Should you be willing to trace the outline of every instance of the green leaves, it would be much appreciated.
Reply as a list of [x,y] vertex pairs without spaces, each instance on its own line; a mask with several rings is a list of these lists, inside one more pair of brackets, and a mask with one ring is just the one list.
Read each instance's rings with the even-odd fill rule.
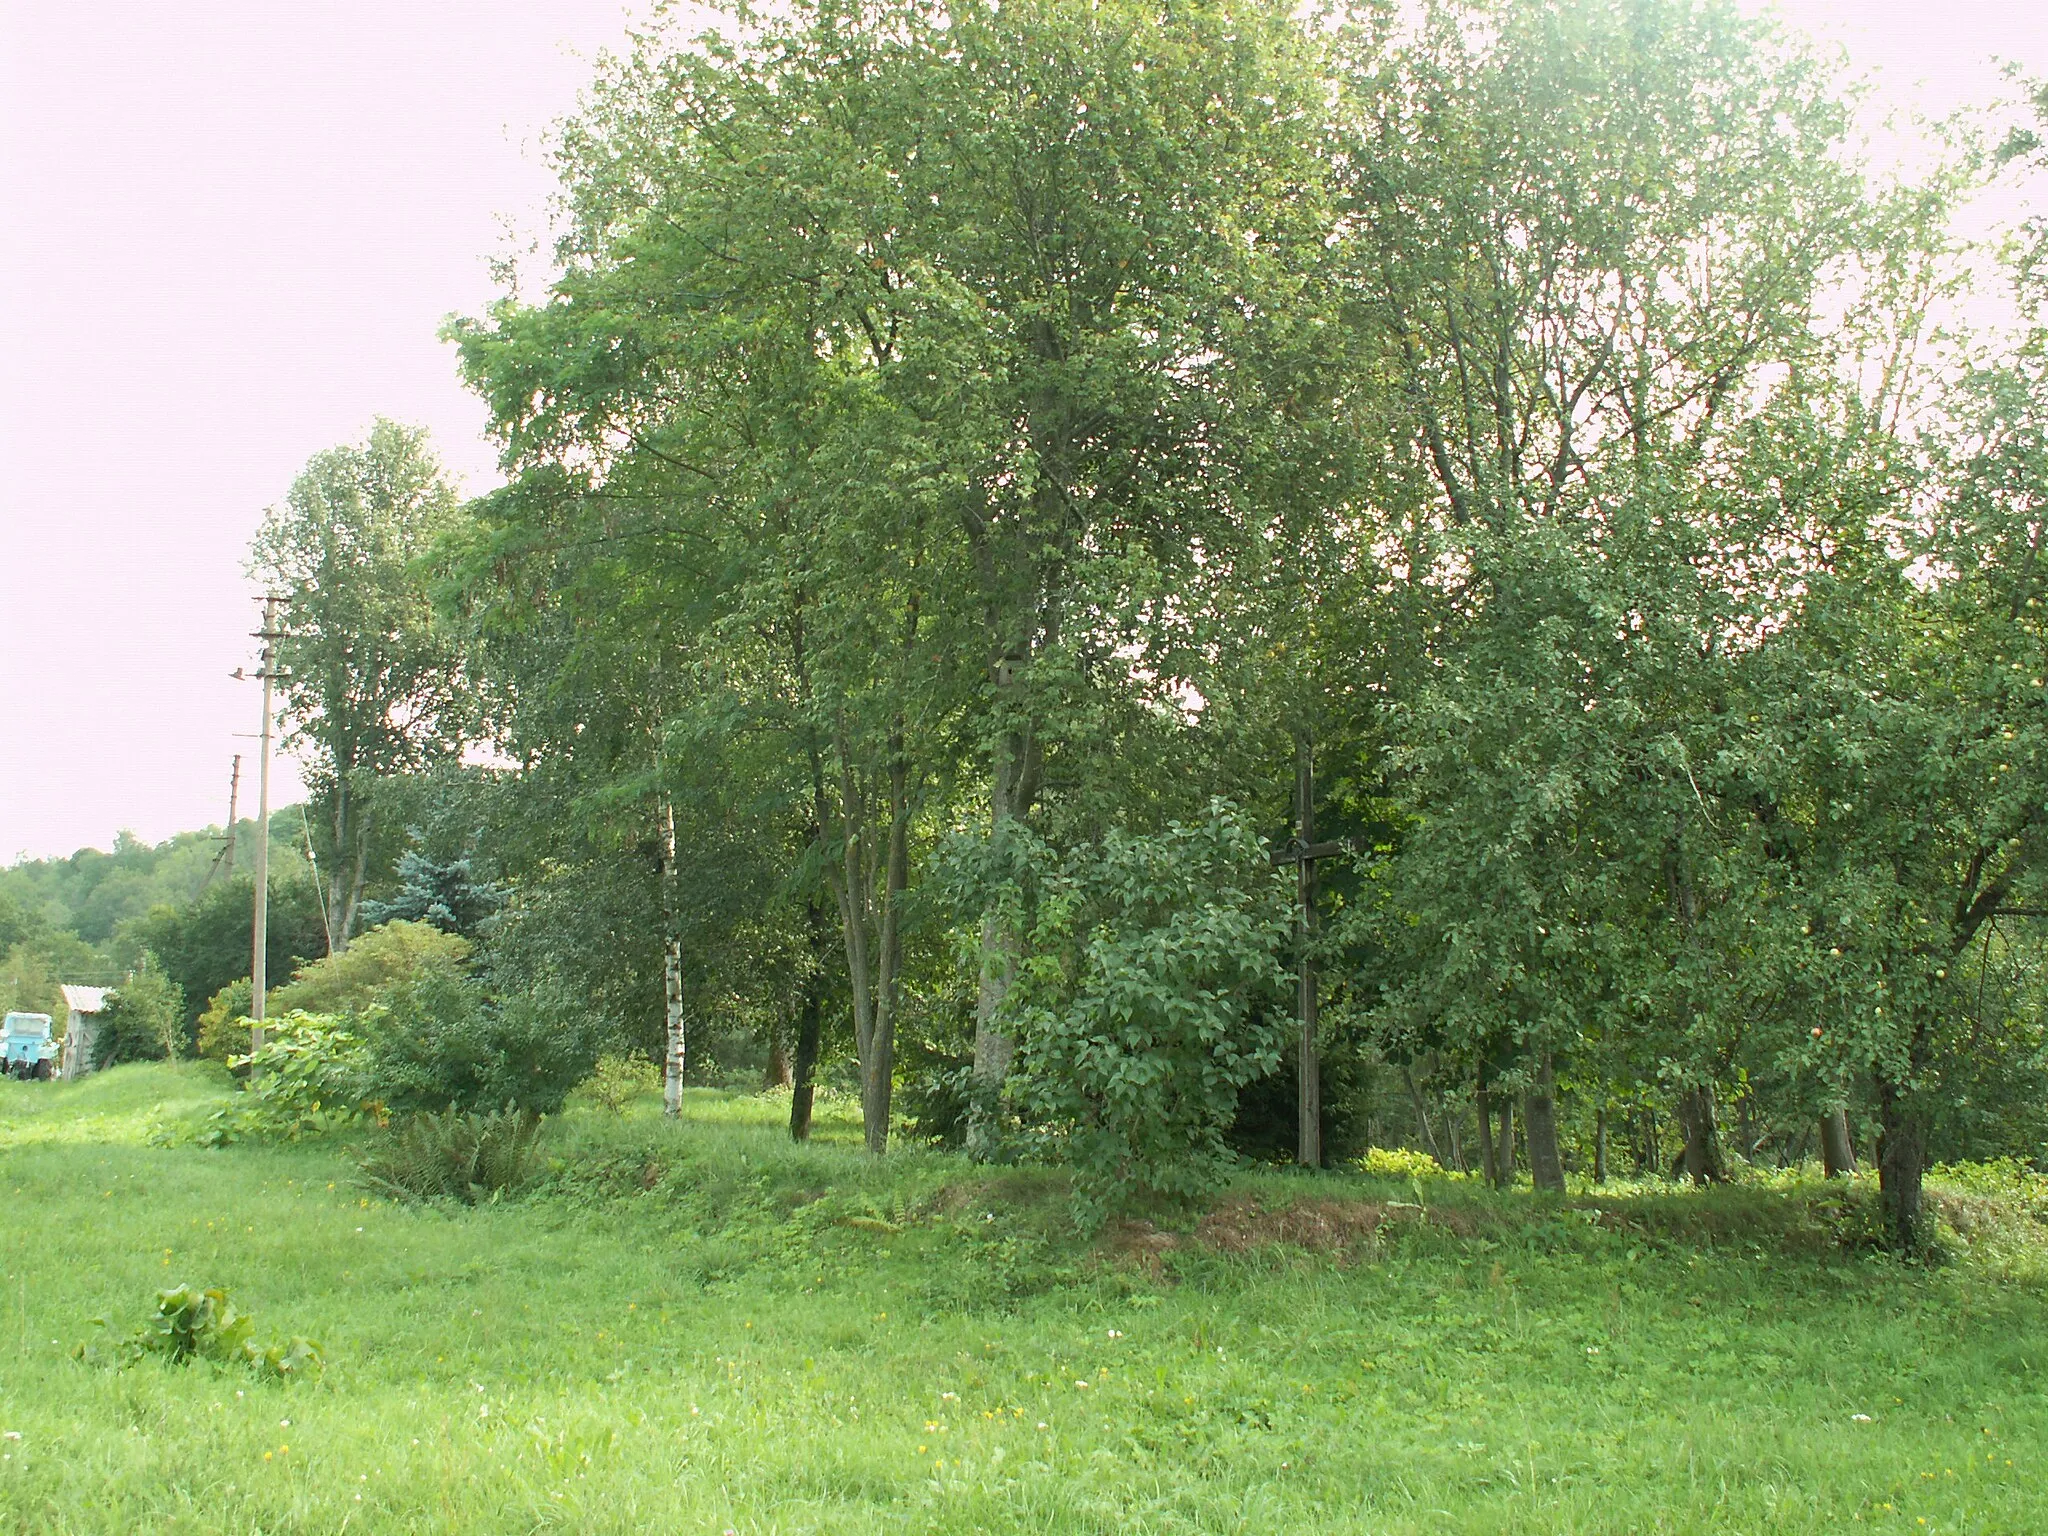
[[1015,1094],[1033,1122],[1047,1127],[1097,1210],[1143,1195],[1190,1196],[1212,1187],[1232,1160],[1222,1138],[1235,1112],[1238,1088],[1276,1068],[1285,1036],[1283,952],[1290,926],[1286,879],[1272,869],[1264,844],[1239,810],[1217,800],[1204,818],[1148,837],[1115,831],[1061,856],[1026,830],[1010,830],[1016,919],[1023,925],[1021,964],[1004,1012],[1020,1043]]
[[[234,1103],[211,1116],[200,1140],[214,1146],[248,1137],[296,1140],[308,1134],[346,1124],[372,1109],[376,1095],[370,1076],[371,1053],[362,1017],[293,1011],[265,1022],[266,1040],[254,1053],[231,1059],[230,1066],[249,1069],[249,1084]],[[380,1007],[366,1017],[373,1024]]]
[[[195,1361],[250,1368],[262,1376],[286,1382],[318,1378],[325,1366],[319,1346],[300,1335],[263,1347],[253,1341],[254,1318],[234,1306],[224,1289],[182,1285],[158,1292],[155,1311],[135,1332],[108,1345],[100,1343],[81,1344],[73,1352],[79,1359],[128,1366],[152,1356],[180,1366]],[[94,1319],[103,1331],[109,1327],[105,1319]]]

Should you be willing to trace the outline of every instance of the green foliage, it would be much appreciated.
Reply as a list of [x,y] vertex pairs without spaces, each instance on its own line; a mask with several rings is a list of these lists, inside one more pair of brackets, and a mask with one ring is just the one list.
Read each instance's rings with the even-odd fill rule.
[[1285,1032],[1274,1011],[1258,1006],[1281,995],[1285,979],[1280,961],[1290,928],[1284,878],[1273,871],[1263,842],[1237,809],[1218,801],[1204,820],[1147,837],[1114,832],[1063,857],[1020,830],[1011,854],[1022,876],[1023,955],[1010,1003],[1021,1050],[1016,1092],[1030,1119],[1053,1132],[1085,1191],[1105,1207],[1144,1195],[1187,1197],[1215,1188],[1233,1159],[1224,1141],[1242,1085],[1275,1068]]
[[19,943],[0,956],[0,1014],[9,1011],[37,1012],[51,1015],[54,1030],[62,1031],[66,1015],[61,990],[61,973],[44,944]]
[[659,1089],[660,1077],[657,1068],[646,1059],[613,1052],[599,1056],[591,1073],[576,1089],[577,1096],[610,1114],[618,1115],[633,1101]]
[[197,1021],[196,1054],[203,1059],[226,1063],[232,1058],[246,1054],[250,1046],[249,1017],[252,1008],[253,990],[251,978],[244,976],[219,989],[209,1000]]
[[183,993],[151,952],[145,951],[137,968],[108,997],[98,1019],[93,1038],[94,1071],[124,1061],[174,1059],[191,1051]]
[[450,1109],[440,1113],[420,1112],[382,1133],[360,1166],[365,1182],[371,1190],[393,1199],[416,1201],[447,1199],[469,1205],[517,1193],[534,1174],[539,1149],[541,1123],[537,1115],[511,1108],[486,1114]]
[[378,1091],[373,1079],[371,1048],[364,1032],[378,1021],[295,1011],[264,1022],[265,1040],[260,1049],[231,1059],[230,1065],[248,1068],[246,1087],[233,1103],[212,1116],[200,1140],[211,1146],[248,1138],[292,1140],[348,1124],[377,1109]]
[[271,992],[266,1009],[283,1011],[302,1010],[311,1013],[356,1013],[387,1004],[431,973],[461,974],[472,950],[468,939],[425,922],[399,919],[374,927],[352,939],[346,951],[318,959],[300,968],[289,983]]
[[[193,902],[153,907],[133,931],[134,939],[159,958],[168,977],[181,988],[189,1021],[231,981],[250,976],[253,881],[239,872],[233,879],[215,882]],[[269,976],[283,978],[313,957],[326,954],[325,930],[317,893],[301,859],[296,870],[272,871],[268,904],[266,969]]]
[[[158,906],[186,907],[200,895],[221,851],[221,834],[217,827],[201,831],[183,832],[152,846],[125,830],[115,838],[112,852],[87,847],[65,858],[26,860],[0,870],[0,902],[10,902],[36,928],[77,938],[88,950],[117,955],[126,948],[126,933]],[[298,811],[289,808],[274,814],[270,852],[272,872],[281,883],[306,877],[306,865],[298,839]],[[253,820],[243,820],[236,829],[238,867],[248,869],[257,836]]]
[[528,997],[491,997],[480,982],[450,969],[429,967],[420,977],[393,992],[389,1008],[367,1027],[373,1044],[368,1070],[377,1097],[393,1109],[492,1111],[509,1107],[534,1114],[553,1113],[595,1066],[601,1040],[589,1017],[542,1007]]
[[1442,1176],[1445,1172],[1437,1160],[1426,1153],[1406,1148],[1387,1148],[1375,1147],[1368,1150],[1358,1161],[1359,1172],[1376,1177],[1410,1178]]
[[[253,1317],[235,1307],[222,1288],[199,1290],[188,1284],[158,1291],[155,1313],[134,1332],[110,1346],[98,1343],[79,1346],[75,1353],[84,1360],[108,1359],[127,1366],[153,1356],[180,1365],[196,1361],[249,1367],[263,1377],[286,1382],[317,1379],[324,1368],[324,1358],[316,1343],[297,1335],[282,1343],[264,1347],[253,1342]],[[102,1318],[93,1321],[104,1330],[110,1325]]]
[[356,928],[358,899],[377,859],[381,789],[391,776],[453,760],[470,704],[454,639],[436,620],[421,562],[435,540],[459,522],[459,501],[421,430],[378,418],[362,443],[317,453],[294,480],[284,504],[270,510],[251,547],[251,568],[268,587],[289,599],[278,616],[281,711],[288,743],[299,749],[307,766],[328,878],[326,913],[332,928],[327,950],[342,951]]
[[388,899],[364,903],[361,920],[366,928],[402,920],[430,925],[447,933],[473,936],[504,905],[505,893],[502,887],[477,880],[469,856],[438,862],[417,846],[400,855],[396,870],[399,890]]

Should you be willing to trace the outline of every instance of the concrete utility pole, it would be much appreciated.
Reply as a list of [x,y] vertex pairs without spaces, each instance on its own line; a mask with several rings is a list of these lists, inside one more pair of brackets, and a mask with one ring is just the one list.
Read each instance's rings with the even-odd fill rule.
[[258,676],[262,685],[262,714],[259,743],[257,836],[254,849],[251,983],[251,1053],[264,1045],[264,998],[267,985],[267,893],[269,778],[272,732],[272,717],[277,608],[281,600],[273,593],[264,599],[263,624],[256,636],[262,641]]

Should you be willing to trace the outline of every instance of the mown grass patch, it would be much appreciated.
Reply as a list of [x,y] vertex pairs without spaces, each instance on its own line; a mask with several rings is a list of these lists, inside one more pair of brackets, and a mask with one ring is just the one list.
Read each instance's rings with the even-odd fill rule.
[[[151,1143],[166,1123],[208,1112],[203,1074],[129,1067],[69,1088],[12,1084],[0,1111],[0,1431],[0,1528],[44,1532],[526,1531],[959,1532],[2035,1531],[2047,1529],[2048,1315],[2038,1248],[1965,1243],[1948,1267],[1920,1271],[1826,1241],[1828,1204],[1862,1198],[1811,1183],[1695,1194],[1621,1190],[1549,1204],[1463,1184],[1250,1174],[1214,1209],[1154,1222],[1173,1241],[1147,1259],[1077,1230],[1057,1171],[977,1169],[945,1154],[912,1151],[875,1164],[842,1138],[851,1116],[834,1105],[823,1145],[789,1146],[773,1100],[692,1094],[689,1124],[578,1109],[549,1130],[540,1188],[518,1201],[468,1208],[393,1205],[360,1190],[347,1141],[215,1149]],[[173,1282],[223,1286],[269,1330],[317,1339],[329,1364],[320,1382],[273,1387],[202,1365],[104,1370],[68,1358],[96,1313],[129,1325]],[[1353,1242],[1303,1242],[1319,1203],[1336,1231],[1373,1205],[1382,1215]]]

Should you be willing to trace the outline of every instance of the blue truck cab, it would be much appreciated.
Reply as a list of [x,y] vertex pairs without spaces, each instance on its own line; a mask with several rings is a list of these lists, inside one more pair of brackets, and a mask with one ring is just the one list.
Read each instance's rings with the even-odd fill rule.
[[46,1014],[11,1012],[4,1017],[4,1035],[0,1035],[0,1069],[10,1076],[25,1079],[48,1079],[54,1075],[57,1044],[51,1037],[51,1018]]

